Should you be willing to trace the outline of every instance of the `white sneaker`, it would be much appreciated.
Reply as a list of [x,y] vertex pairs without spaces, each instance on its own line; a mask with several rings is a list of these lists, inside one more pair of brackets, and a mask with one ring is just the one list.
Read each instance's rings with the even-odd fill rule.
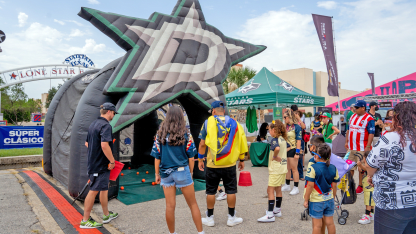
[[273,211],[274,216],[277,217],[281,217],[282,215],[281,208],[279,208],[275,207]]
[[285,185],[282,186],[281,191],[290,191],[291,189],[290,185],[285,184]]
[[208,211],[205,211],[206,217],[207,218],[202,218],[202,223],[207,226],[212,227],[215,225],[214,219],[214,215],[213,215],[209,217],[208,216]]
[[257,220],[259,222],[273,222],[275,221],[275,217],[273,212],[266,211],[266,215],[262,217]]
[[374,220],[374,213],[370,213],[370,220]]
[[216,200],[219,201],[227,199],[227,194],[225,192],[222,192],[217,196]]
[[362,219],[361,219],[357,222],[360,224],[369,224],[371,223],[370,216],[368,215],[364,215],[363,214]]
[[236,211],[234,215],[235,216],[232,216],[228,214],[228,218],[227,225],[230,226],[234,226],[242,223],[243,221],[243,219],[238,217],[236,217]]
[[292,191],[288,194],[293,195],[299,194],[299,190],[298,187],[293,187]]

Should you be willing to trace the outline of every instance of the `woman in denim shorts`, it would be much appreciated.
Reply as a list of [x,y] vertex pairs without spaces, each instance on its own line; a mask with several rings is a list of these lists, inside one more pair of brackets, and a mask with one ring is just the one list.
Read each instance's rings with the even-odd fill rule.
[[171,233],[175,234],[175,218],[176,194],[176,188],[180,188],[191,211],[193,219],[199,234],[203,234],[202,222],[199,208],[196,201],[192,175],[194,164],[194,157],[197,152],[191,135],[186,128],[184,116],[181,108],[177,106],[171,106],[156,135],[154,144],[151,155],[155,158],[155,162],[156,182],[162,186],[164,191],[166,202],[166,220],[168,228]]

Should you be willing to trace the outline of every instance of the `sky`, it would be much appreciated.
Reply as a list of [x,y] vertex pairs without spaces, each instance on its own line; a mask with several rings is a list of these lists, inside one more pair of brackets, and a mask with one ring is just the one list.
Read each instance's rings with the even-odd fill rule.
[[[339,79],[342,88],[359,91],[371,87],[367,72],[375,72],[375,82],[377,86],[415,72],[416,52],[416,1],[406,0],[369,0],[347,1],[277,0],[200,0],[206,21],[220,30],[227,36],[243,40],[255,44],[268,46],[264,52],[243,62],[243,65],[259,70],[263,67],[273,71],[293,69],[306,67],[318,71],[326,71],[325,62],[311,14],[333,16]],[[0,55],[0,71],[27,66],[46,64],[61,64],[68,56],[79,53],[85,54],[100,68],[125,54],[124,50],[119,47],[109,38],[88,22],[77,15],[82,6],[129,16],[146,19],[154,12],[170,14],[177,0],[121,0],[117,1],[103,0],[77,0],[67,1],[36,0],[0,0],[0,30],[4,31],[7,37],[0,46],[3,51]],[[37,99],[52,86],[64,82],[60,80],[25,82],[25,90],[29,97]]]

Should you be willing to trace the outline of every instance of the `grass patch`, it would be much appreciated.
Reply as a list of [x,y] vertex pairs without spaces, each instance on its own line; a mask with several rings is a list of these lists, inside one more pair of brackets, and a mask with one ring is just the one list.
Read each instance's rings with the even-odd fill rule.
[[22,149],[0,149],[0,157],[21,156],[30,155],[42,155],[43,153],[43,148],[24,148]]

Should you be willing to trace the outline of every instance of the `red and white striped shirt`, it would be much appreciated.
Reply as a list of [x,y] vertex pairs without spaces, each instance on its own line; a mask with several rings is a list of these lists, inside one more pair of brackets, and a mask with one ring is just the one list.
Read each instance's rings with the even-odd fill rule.
[[367,146],[368,138],[369,133],[367,129],[367,126],[371,120],[374,120],[371,115],[367,113],[363,114],[365,115],[359,116],[355,114],[350,118],[349,127],[348,139],[349,145],[349,149],[351,150],[360,151],[364,151],[366,146]]

